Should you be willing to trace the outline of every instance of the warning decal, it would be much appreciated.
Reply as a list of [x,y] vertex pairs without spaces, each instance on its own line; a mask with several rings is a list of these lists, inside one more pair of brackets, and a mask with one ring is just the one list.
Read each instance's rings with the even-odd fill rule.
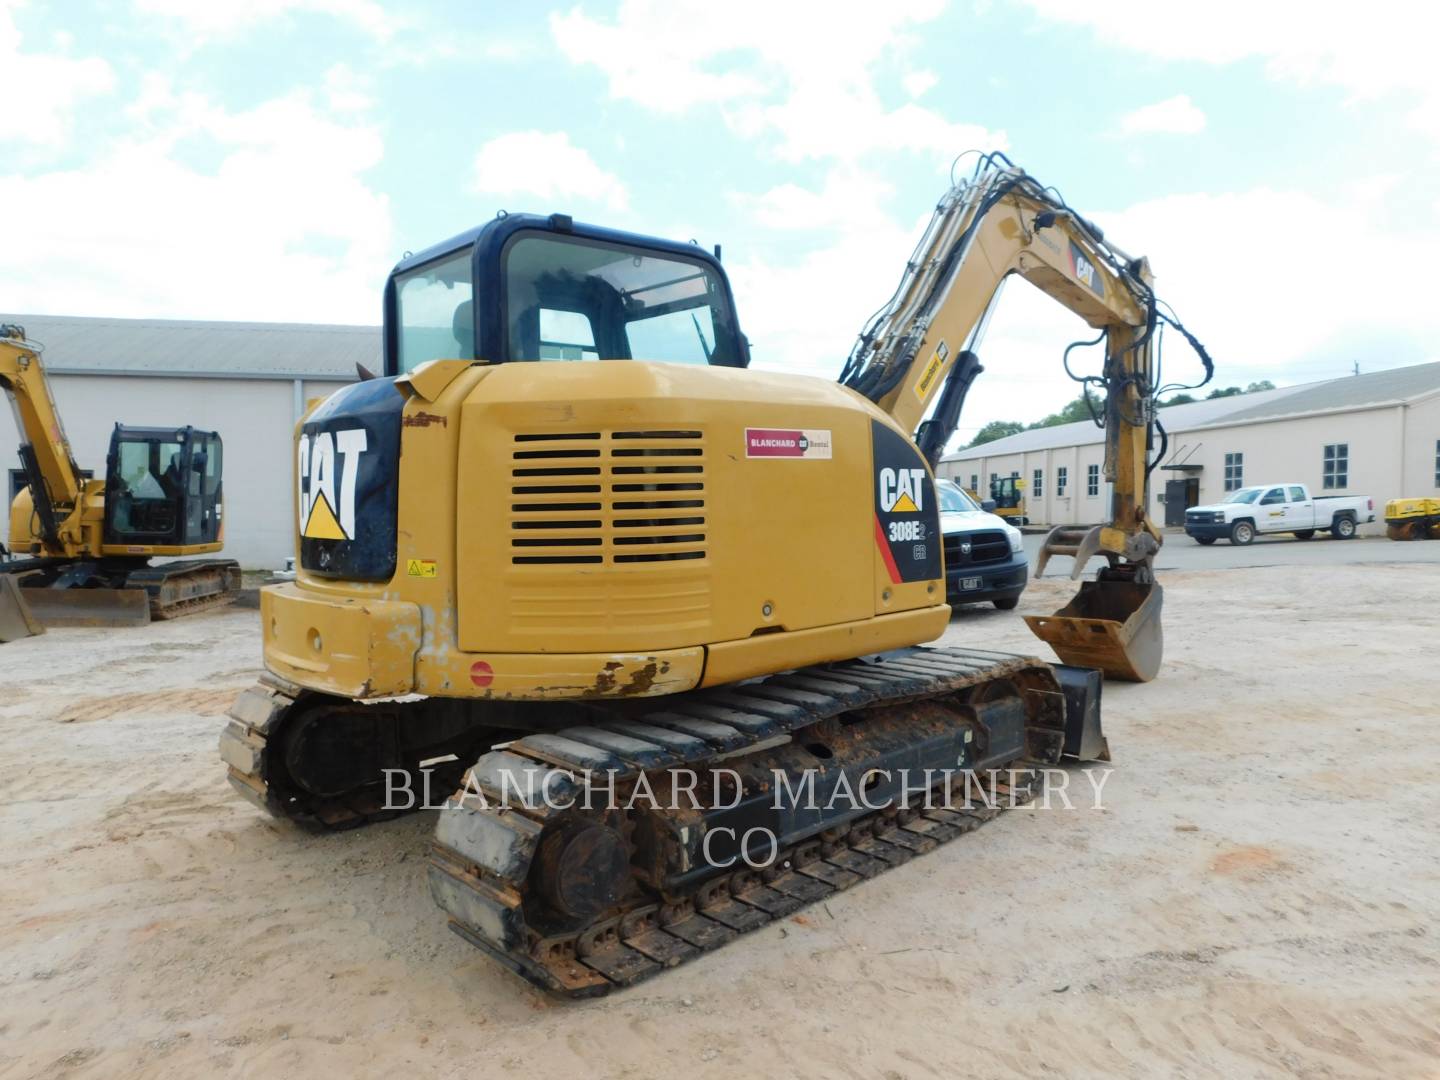
[[832,455],[831,431],[819,429],[770,429],[746,428],[745,433],[746,458],[787,458],[830,459]]
[[944,366],[949,354],[947,344],[942,340],[937,346],[922,372],[915,385],[915,394],[923,402],[933,388],[937,376]]
[[937,499],[929,471],[919,453],[909,441],[886,425],[872,419],[872,451],[874,478],[875,538],[881,557],[892,583],[933,580],[942,576],[942,547]]
[[411,577],[424,578],[436,578],[438,573],[436,560],[407,559],[407,575]]

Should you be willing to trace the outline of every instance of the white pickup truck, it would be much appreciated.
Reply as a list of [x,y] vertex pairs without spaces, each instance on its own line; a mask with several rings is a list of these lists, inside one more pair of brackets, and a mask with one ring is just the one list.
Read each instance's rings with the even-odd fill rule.
[[1318,531],[1329,531],[1336,539],[1348,539],[1354,536],[1359,525],[1375,521],[1374,500],[1366,496],[1343,496],[1313,497],[1305,484],[1286,483],[1242,488],[1232,492],[1220,503],[1186,509],[1185,532],[1200,544],[1208,545],[1223,537],[1238,545],[1250,544],[1257,534],[1290,533],[1301,539],[1310,539]]

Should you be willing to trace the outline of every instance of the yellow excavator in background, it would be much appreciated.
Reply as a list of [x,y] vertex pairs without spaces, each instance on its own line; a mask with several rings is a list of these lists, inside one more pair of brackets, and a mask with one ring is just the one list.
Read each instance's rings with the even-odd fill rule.
[[232,601],[240,588],[240,569],[233,560],[190,559],[151,565],[152,557],[217,553],[223,546],[222,442],[218,434],[189,428],[141,428],[116,425],[111,436],[105,480],[87,479],[75,461],[43,369],[40,344],[27,340],[21,326],[0,325],[0,385],[9,396],[22,441],[19,451],[27,482],[9,509],[8,558],[0,562],[0,641],[28,635],[45,626],[130,626],[198,611]]
[[[1099,717],[1101,675],[1146,681],[1159,671],[1161,590],[1152,571],[1161,536],[1145,512],[1157,383],[1152,344],[1161,312],[1145,261],[1125,255],[1057,196],[999,155],[947,192],[892,298],[864,330],[838,381],[752,370],[718,251],[577,224],[566,216],[506,215],[400,262],[385,287],[385,375],[338,391],[303,418],[296,437],[297,580],[262,591],[265,678],[238,698],[220,745],[234,787],[270,814],[337,829],[396,815],[422,786],[460,792],[441,814],[429,869],[431,891],[459,934],[538,987],[582,997],[639,980],[967,832],[1030,795],[1045,764],[1108,757]],[[933,465],[956,428],[966,391],[981,369],[971,346],[1002,280],[1018,273],[1104,332],[1104,370],[1086,379],[1105,394],[1106,476],[1114,485],[1110,518],[1075,553],[1108,561],[1063,612],[1028,620],[1064,664],[969,647],[924,647],[949,625]],[[962,810],[929,797],[959,768],[1000,801]],[[640,792],[688,792],[690,799],[639,799]]]

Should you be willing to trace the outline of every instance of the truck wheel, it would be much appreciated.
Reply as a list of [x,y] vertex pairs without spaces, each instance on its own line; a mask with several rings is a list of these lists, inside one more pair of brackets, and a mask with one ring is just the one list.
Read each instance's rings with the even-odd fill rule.
[[1018,597],[994,599],[992,602],[996,608],[1003,611],[1014,610],[1018,605],[1019,601]]
[[1333,536],[1338,539],[1352,539],[1356,533],[1356,525],[1353,519],[1349,517],[1338,517],[1334,522],[1331,531]]
[[1295,532],[1294,535],[1297,539],[1304,540],[1308,540],[1313,538],[1316,530],[1310,529],[1308,530],[1300,530]]
[[1255,531],[1253,524],[1247,521],[1240,521],[1233,524],[1230,534],[1230,542],[1235,545],[1248,545],[1254,540]]
[[1199,545],[1208,546],[1215,542],[1216,538],[1212,536],[1196,536],[1194,538]]

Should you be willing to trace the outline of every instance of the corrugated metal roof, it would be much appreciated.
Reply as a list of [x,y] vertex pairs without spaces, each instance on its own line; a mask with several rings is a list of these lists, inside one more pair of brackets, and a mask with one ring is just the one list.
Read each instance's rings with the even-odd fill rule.
[[[1172,433],[1204,427],[1218,427],[1233,423],[1298,415],[1318,411],[1355,408],[1411,400],[1440,390],[1440,363],[1428,363],[1288,387],[1167,407],[1159,413],[1166,430]],[[944,455],[943,461],[959,461],[1103,442],[1103,431],[1088,421],[1030,430],[1009,437]]]
[[1426,363],[1336,379],[1293,388],[1295,392],[1273,401],[1254,401],[1248,396],[1233,400],[1245,403],[1245,407],[1230,413],[1208,425],[1242,422],[1323,411],[1352,409],[1407,401],[1440,391],[1440,363]]
[[[971,460],[979,458],[1103,442],[1103,431],[1088,420],[1079,422],[1024,431],[1008,437],[945,455],[943,461]],[[1205,400],[1166,407],[1160,411],[1161,420],[1167,431],[1185,430],[1209,423],[1236,410],[1241,402],[1248,405],[1266,401],[1279,401],[1304,387],[1286,387],[1244,395]]]
[[43,344],[46,368],[55,372],[110,372],[160,375],[170,374],[354,380],[357,361],[373,371],[381,370],[382,336],[379,326],[156,320],[5,314],[0,321],[24,326],[28,339]]

